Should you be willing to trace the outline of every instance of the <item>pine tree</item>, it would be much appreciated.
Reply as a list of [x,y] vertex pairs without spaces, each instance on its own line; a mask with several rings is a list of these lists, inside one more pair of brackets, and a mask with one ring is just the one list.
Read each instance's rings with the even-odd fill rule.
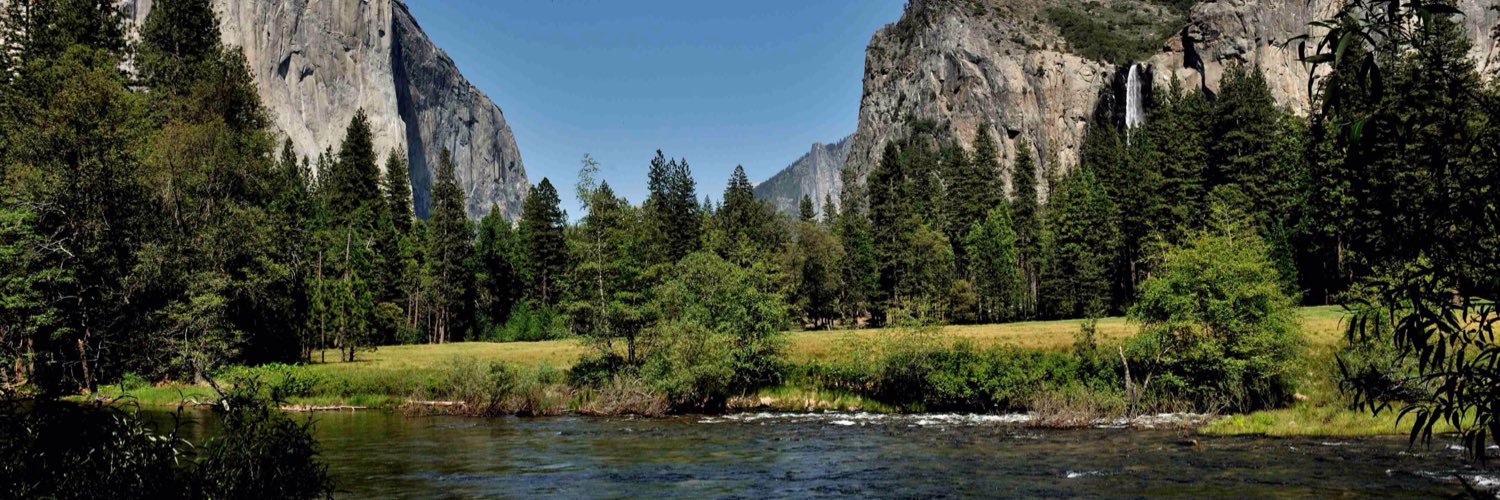
[[1090,123],[1085,140],[1082,162],[1089,165],[1093,175],[1117,208],[1109,222],[1119,234],[1117,253],[1110,257],[1110,284],[1111,300],[1106,303],[1107,308],[1123,307],[1133,298],[1136,285],[1145,273],[1141,265],[1146,253],[1143,248],[1152,223],[1152,208],[1161,204],[1159,172],[1151,167],[1156,155],[1148,133],[1132,132],[1134,138],[1127,142],[1124,132],[1107,122]]
[[569,259],[565,245],[564,232],[566,215],[561,208],[558,193],[547,178],[543,178],[528,194],[524,202],[520,226],[521,235],[526,247],[530,288],[528,295],[542,305],[548,307],[555,306],[560,298],[562,277]]
[[640,360],[640,341],[646,318],[645,304],[648,281],[644,277],[646,266],[643,253],[648,243],[643,241],[641,213],[615,194],[607,183],[600,183],[597,189],[580,189],[580,196],[588,196],[583,201],[589,212],[579,223],[577,265],[572,268],[571,282],[575,284],[567,308],[575,330],[604,354],[614,354],[616,340],[624,343],[626,363],[635,364]]
[[519,239],[510,222],[501,213],[498,206],[492,206],[490,212],[480,220],[475,245],[477,300],[477,308],[487,337],[496,329],[504,325],[512,309],[521,298],[520,292],[524,289],[516,256],[519,252]]
[[1114,207],[1088,164],[1084,164],[1064,178],[1048,207],[1048,221],[1044,244],[1048,257],[1043,268],[1043,305],[1049,309],[1053,317],[1081,317],[1102,315],[1109,305],[1111,266],[1116,250],[1117,233],[1112,223]]
[[1265,78],[1258,69],[1233,66],[1226,72],[1214,110],[1213,132],[1215,136],[1210,152],[1211,167],[1207,172],[1211,196],[1222,187],[1244,193],[1251,217],[1271,247],[1271,253],[1290,289],[1297,275],[1290,246],[1294,229],[1300,226],[1307,175],[1303,159],[1302,128],[1277,107]]
[[715,215],[715,223],[722,238],[716,251],[726,260],[743,265],[759,260],[769,252],[780,247],[780,230],[775,225],[777,216],[774,209],[754,195],[753,188],[742,166],[737,166],[730,178],[723,195],[723,201]]
[[840,171],[845,188],[842,200],[842,206],[835,230],[835,235],[842,245],[844,258],[840,262],[840,316],[852,326],[857,327],[862,319],[874,316],[871,312],[878,284],[878,270],[869,219],[865,211],[865,199],[853,167],[847,166]]
[[1037,168],[1032,156],[1030,145],[1023,140],[1017,144],[1017,157],[1013,172],[1014,195],[1011,203],[1017,262],[1023,283],[1021,301],[1017,306],[1017,314],[1021,317],[1029,317],[1036,312],[1040,280],[1041,247],[1042,227],[1036,172]]
[[875,296],[869,297],[872,304],[900,301],[895,292],[900,283],[909,274],[901,259],[911,247],[909,239],[916,231],[918,221],[914,213],[912,188],[909,178],[905,175],[902,151],[894,142],[887,142],[880,161],[866,179],[868,195],[870,228],[875,260],[878,266],[878,285]]
[[960,245],[975,224],[985,219],[987,213],[1000,204],[1003,199],[1002,173],[999,161],[999,151],[988,124],[983,124],[976,130],[975,149],[972,159],[960,148],[950,154],[945,178],[947,186],[945,196],[948,206],[948,234],[955,245]]
[[140,47],[137,62],[143,80],[151,87],[184,94],[192,81],[200,63],[220,56],[220,34],[217,19],[209,0],[158,0],[152,4],[150,14],[140,30]]
[[1159,173],[1161,180],[1160,190],[1165,201],[1159,213],[1153,215],[1155,234],[1166,243],[1178,243],[1191,231],[1204,227],[1204,214],[1208,213],[1206,178],[1208,159],[1208,133],[1212,118],[1212,110],[1202,90],[1183,91],[1181,81],[1174,76],[1167,90],[1163,94],[1161,110],[1146,125],[1145,132],[1157,152],[1152,169]]
[[826,193],[823,203],[822,210],[823,219],[822,223],[825,227],[830,228],[834,227],[839,217],[838,209],[830,193]]
[[676,261],[699,248],[701,238],[696,194],[696,184],[686,159],[667,160],[659,149],[648,170],[648,195],[645,208],[653,239],[662,242],[657,255],[652,260],[653,264],[668,264]]
[[311,353],[312,332],[308,330],[308,313],[310,306],[308,288],[309,278],[315,270],[317,249],[316,226],[320,209],[309,184],[310,179],[305,162],[298,159],[291,140],[287,139],[283,144],[272,185],[273,199],[269,211],[273,227],[281,233],[283,241],[278,250],[284,253],[281,260],[289,264],[290,279],[278,294],[287,302],[280,317],[296,335],[295,344],[300,359],[308,359]]
[[988,213],[985,219],[974,224],[965,239],[966,250],[970,256],[968,273],[979,294],[980,319],[991,321],[1003,321],[1015,318],[1019,315],[1026,290],[1025,278],[1017,264],[1019,260],[1017,238],[1008,204],[1003,202]]
[[428,339],[432,343],[443,343],[463,337],[455,327],[463,320],[465,309],[464,298],[474,273],[467,271],[473,249],[473,238],[465,210],[464,195],[457,183],[450,153],[444,149],[434,181],[428,231],[428,275],[432,283],[431,307],[433,328]]
[[412,194],[407,161],[405,153],[399,150],[393,150],[388,154],[385,170],[385,174],[382,179],[382,192],[387,204],[391,221],[399,231],[403,234],[409,231],[413,217]]
[[804,194],[799,203],[799,222],[812,222],[816,221],[817,216],[812,199],[809,195]]
[[356,112],[348,127],[336,159],[331,162],[332,170],[319,173],[324,176],[322,188],[330,211],[340,223],[358,223],[360,216],[368,217],[378,201],[381,211],[386,211],[379,189],[379,176],[371,129],[367,115],[362,109]]

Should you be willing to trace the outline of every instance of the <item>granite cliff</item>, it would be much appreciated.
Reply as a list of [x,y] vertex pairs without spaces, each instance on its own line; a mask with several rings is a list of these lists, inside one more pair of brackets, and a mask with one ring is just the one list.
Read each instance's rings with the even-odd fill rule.
[[[1238,63],[1260,66],[1279,103],[1301,113],[1307,112],[1309,101],[1307,85],[1309,68],[1298,60],[1297,46],[1287,41],[1308,32],[1308,23],[1330,17],[1342,3],[1338,0],[1287,1],[1283,0],[1217,0],[1200,2],[1191,10],[1185,26],[1164,44],[1162,52],[1151,58],[1148,63],[1155,69],[1156,84],[1164,86],[1174,74],[1189,88],[1205,84],[1211,90],[1216,89],[1226,65]],[[1495,28],[1500,24],[1500,11],[1493,10],[1494,0],[1458,0],[1455,5],[1464,13],[1463,22],[1473,44],[1471,55],[1482,75],[1493,75],[1500,67],[1500,45]]]
[[[1096,112],[1123,104],[1124,78],[1132,62],[1140,62],[1148,81],[1162,87],[1175,74],[1187,85],[1203,85],[1215,91],[1226,64],[1260,64],[1281,104],[1305,112],[1308,102],[1306,69],[1286,40],[1306,32],[1308,23],[1336,9],[1338,0],[1211,0],[1197,2],[1184,12],[1148,0],[911,0],[900,20],[875,32],[868,46],[857,132],[851,138],[848,164],[862,180],[878,159],[885,143],[904,134],[911,118],[936,122],[939,134],[971,148],[979,124],[992,123],[1005,162],[1011,161],[1022,138],[1032,147],[1040,170],[1064,172],[1076,165],[1086,125]],[[1109,62],[1084,56],[1084,48],[1070,44],[1056,13],[1070,8],[1085,20],[1118,15],[1162,19],[1166,29],[1157,41],[1145,40],[1147,51],[1136,61]],[[1486,73],[1500,70],[1500,46],[1496,39],[1500,13],[1490,8],[1493,0],[1458,0],[1474,44],[1472,55]]]
[[[224,43],[242,49],[276,128],[291,139],[299,155],[315,157],[326,148],[337,147],[354,112],[363,108],[370,118],[377,150],[382,156],[393,150],[405,151],[410,162],[416,213],[425,217],[431,182],[443,148],[451,151],[459,184],[466,194],[468,215],[477,218],[489,212],[492,204],[511,219],[519,216],[521,202],[529,186],[517,144],[500,108],[462,76],[451,59],[427,37],[401,0],[213,0]],[[127,15],[135,24],[143,23],[150,11],[152,0],[123,0]]]
[[830,144],[815,143],[809,152],[767,180],[755,186],[754,191],[757,197],[770,201],[778,210],[791,214],[797,214],[803,196],[810,196],[814,202],[815,209],[821,214],[823,202],[826,196],[831,194],[835,199],[839,196],[842,186],[840,174],[846,162],[851,142],[849,136]]

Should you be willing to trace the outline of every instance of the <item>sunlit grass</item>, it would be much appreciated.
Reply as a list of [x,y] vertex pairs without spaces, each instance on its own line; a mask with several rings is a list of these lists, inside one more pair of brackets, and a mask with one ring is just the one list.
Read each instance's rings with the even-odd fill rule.
[[[1340,393],[1336,380],[1337,370],[1335,356],[1341,344],[1347,324],[1345,311],[1339,306],[1302,308],[1302,324],[1307,342],[1307,353],[1297,389],[1303,399],[1288,408],[1258,411],[1248,414],[1224,416],[1201,428],[1199,432],[1222,435],[1245,434],[1280,436],[1337,436],[1408,435],[1411,428],[1411,418],[1397,423],[1396,411],[1388,411],[1376,416],[1365,410],[1350,408],[1349,400]],[[1434,432],[1451,432],[1453,427],[1443,423],[1434,427]]]
[[740,410],[763,409],[779,411],[829,411],[890,413],[898,411],[895,407],[858,395],[845,392],[791,385],[779,385],[762,389],[752,395],[734,399],[730,403],[730,410]]
[[[382,347],[372,352],[360,352],[353,363],[338,362],[337,351],[328,351],[329,363],[313,362],[296,368],[298,374],[318,379],[317,394],[292,399],[291,404],[392,407],[419,397],[440,384],[457,358],[471,358],[482,363],[498,361],[529,369],[548,367],[565,370],[590,350],[576,339],[550,341],[497,343],[477,342]],[[1207,434],[1236,434],[1358,436],[1408,433],[1410,420],[1398,426],[1393,411],[1375,417],[1364,411],[1349,409],[1335,382],[1334,356],[1343,336],[1345,313],[1340,306],[1304,308],[1299,311],[1308,349],[1298,389],[1302,399],[1289,408],[1226,416],[1200,429]],[[1070,350],[1081,320],[1063,320],[1001,324],[948,326],[942,330],[947,337],[968,339],[980,347],[1011,345],[1027,349]],[[737,401],[741,408],[756,407],[787,411],[824,410],[865,411],[895,411],[886,405],[856,395],[785,385],[767,388]],[[787,335],[787,358],[796,364],[830,359],[852,335],[868,338],[892,333],[887,329],[793,332]],[[125,391],[135,400],[146,405],[175,405],[183,401],[209,402],[217,398],[212,389],[204,385],[172,384]],[[1117,343],[1137,333],[1138,327],[1122,318],[1103,318],[1098,323],[1099,342],[1107,344]],[[103,397],[116,397],[123,394],[118,386],[100,390]],[[1437,427],[1438,432],[1449,430],[1445,425]]]

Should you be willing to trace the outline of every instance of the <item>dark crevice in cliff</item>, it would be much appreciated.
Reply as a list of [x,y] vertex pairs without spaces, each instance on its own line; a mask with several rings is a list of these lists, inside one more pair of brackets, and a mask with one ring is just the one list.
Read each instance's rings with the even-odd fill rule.
[[[420,130],[420,122],[413,100],[405,62],[402,27],[400,22],[392,22],[393,31],[391,55],[391,64],[399,115],[404,122],[410,181],[412,186],[414,214],[421,219],[427,219],[432,180],[431,167],[426,163],[427,154]],[[399,2],[394,3],[401,10],[397,15],[403,14],[405,7]]]

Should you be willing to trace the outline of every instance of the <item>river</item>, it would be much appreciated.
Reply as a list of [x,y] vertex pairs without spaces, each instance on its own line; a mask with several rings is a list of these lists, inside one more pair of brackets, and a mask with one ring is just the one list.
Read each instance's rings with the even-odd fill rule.
[[[341,497],[756,497],[858,496],[875,497],[1096,495],[1283,496],[1429,496],[1463,494],[1455,473],[1494,488],[1494,472],[1477,475],[1459,461],[1459,452],[1444,441],[1410,450],[1400,437],[1347,439],[1197,436],[1185,431],[1116,429],[1047,430],[1017,425],[1008,418],[949,415],[749,414],[651,419],[578,417],[510,418],[406,417],[384,411],[317,413],[315,430]],[[211,413],[192,412],[184,416],[183,432],[189,440],[202,440],[218,427]]]

